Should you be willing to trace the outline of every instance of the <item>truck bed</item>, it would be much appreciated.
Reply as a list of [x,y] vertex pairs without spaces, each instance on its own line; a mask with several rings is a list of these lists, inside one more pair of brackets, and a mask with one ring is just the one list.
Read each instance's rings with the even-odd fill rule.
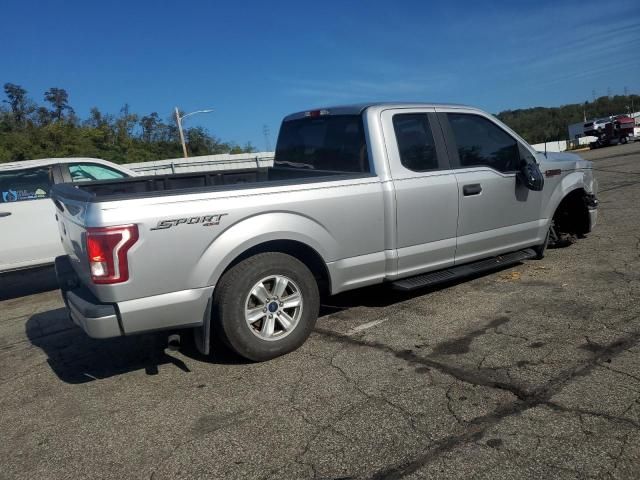
[[54,190],[69,198],[94,202],[180,194],[248,188],[255,188],[261,186],[274,186],[358,178],[374,175],[367,173],[354,173],[275,166],[273,167],[233,170],[131,177],[124,179],[97,181],[88,183],[62,184],[54,186]]

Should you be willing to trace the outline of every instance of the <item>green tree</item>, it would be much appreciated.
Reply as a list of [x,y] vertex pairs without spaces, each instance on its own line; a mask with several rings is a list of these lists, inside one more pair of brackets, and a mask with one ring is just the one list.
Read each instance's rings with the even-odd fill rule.
[[630,113],[631,105],[635,106],[636,111],[640,106],[639,97],[635,95],[619,96],[610,97],[605,96],[599,98],[592,102],[565,105],[558,107],[536,107],[525,109],[503,111],[496,116],[503,121],[532,144],[548,141],[568,139],[568,125],[583,122],[585,115],[589,119],[607,117],[617,114]]
[[149,115],[143,116],[140,121],[140,125],[142,130],[141,136],[143,141],[150,143],[158,138],[159,131],[159,127],[161,123],[159,116],[157,112],[153,112]]
[[7,99],[2,102],[9,104],[15,123],[19,126],[23,125],[27,116],[31,111],[32,108],[27,97],[27,91],[20,86],[12,83],[4,83],[4,91]]
[[[48,105],[38,105],[29,98],[25,89],[13,83],[4,83],[5,98],[0,103],[0,162],[51,157],[85,156],[101,158],[119,163],[135,162],[182,157],[182,151],[175,121],[171,116],[164,122],[156,111],[141,117],[130,110],[129,106],[125,104],[118,116],[103,113],[96,107],[92,108],[87,118],[83,120],[77,117],[69,102],[69,95],[65,89],[55,87],[48,89],[43,96]],[[202,128],[194,127],[186,132],[191,154],[196,155],[249,151],[254,148],[249,144],[243,147],[223,142]]]
[[115,119],[114,126],[116,140],[120,147],[126,150],[129,145],[131,138],[132,138],[134,129],[138,121],[138,115],[130,112],[129,104],[125,104],[120,111],[120,116]]
[[44,93],[44,99],[51,104],[52,108],[51,114],[52,118],[59,122],[63,120],[65,111],[72,112],[74,111],[68,102],[68,93],[63,89],[55,87],[52,87]]

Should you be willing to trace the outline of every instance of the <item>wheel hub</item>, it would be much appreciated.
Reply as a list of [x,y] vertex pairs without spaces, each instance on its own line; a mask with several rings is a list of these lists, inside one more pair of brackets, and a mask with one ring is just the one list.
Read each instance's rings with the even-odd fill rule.
[[245,305],[245,321],[252,333],[263,340],[272,341],[280,340],[290,334],[297,326],[302,315],[303,303],[302,292],[296,283],[290,278],[280,275],[273,275],[264,278],[255,284],[246,298]]

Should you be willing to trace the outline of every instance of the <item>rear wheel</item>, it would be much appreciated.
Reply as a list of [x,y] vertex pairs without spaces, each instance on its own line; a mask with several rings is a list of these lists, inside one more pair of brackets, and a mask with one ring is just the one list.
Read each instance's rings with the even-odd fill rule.
[[255,255],[240,262],[225,273],[216,289],[214,296],[213,313],[214,330],[237,354],[254,361],[264,361],[292,351],[301,346],[311,333],[317,319],[319,308],[319,295],[317,283],[311,271],[299,260],[289,255],[275,252],[268,252]]

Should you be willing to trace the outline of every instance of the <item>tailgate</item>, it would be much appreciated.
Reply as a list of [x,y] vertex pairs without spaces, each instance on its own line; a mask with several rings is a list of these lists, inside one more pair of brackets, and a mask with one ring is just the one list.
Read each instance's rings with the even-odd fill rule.
[[51,192],[51,197],[56,209],[56,217],[61,241],[65,251],[69,256],[73,268],[82,282],[87,285],[91,284],[88,258],[86,252],[86,244],[85,239],[87,210],[90,205],[90,194],[67,184],[59,184],[54,186]]

